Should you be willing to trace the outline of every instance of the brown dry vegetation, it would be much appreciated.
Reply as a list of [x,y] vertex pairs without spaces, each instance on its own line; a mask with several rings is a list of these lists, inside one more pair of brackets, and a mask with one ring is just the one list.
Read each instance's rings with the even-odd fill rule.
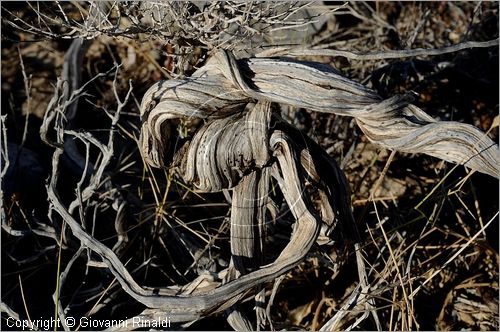
[[[81,84],[89,82],[74,103],[76,111],[66,124],[78,153],[95,165],[101,164],[105,154],[78,134],[87,134],[106,145],[113,130],[113,153],[95,189],[73,212],[89,234],[114,251],[139,284],[154,287],[184,285],[204,273],[214,273],[226,268],[230,261],[228,192],[211,194],[196,193],[169,170],[150,169],[142,162],[137,143],[140,128],[139,107],[144,92],[158,80],[190,76],[218,48],[233,50],[239,57],[253,55],[278,44],[366,52],[422,48],[437,49],[462,42],[498,40],[498,4],[493,2],[363,2],[327,4],[336,11],[327,15],[325,9],[300,4],[253,4],[170,4],[175,22],[133,22],[152,14],[138,4],[115,3],[107,22],[90,28],[84,24],[89,10],[89,3],[2,3],[2,14],[2,331],[9,316],[37,319],[54,317],[57,301],[67,316],[101,319],[125,319],[139,314],[146,308],[126,294],[95,252],[85,249],[48,202],[47,185],[53,176],[52,157],[55,149],[41,140],[40,127],[52,97],[58,91],[57,78],[63,75],[64,58],[74,37],[89,38],[80,68]],[[267,305],[271,293],[274,297],[270,312],[273,329],[320,329],[343,309],[348,313],[332,326],[338,329],[389,330],[499,330],[498,179],[424,155],[392,153],[369,142],[351,118],[283,107],[282,117],[313,139],[341,164],[350,185],[354,217],[362,239],[358,255],[336,242],[314,246],[305,261],[281,278],[276,293],[272,283],[265,284]],[[470,123],[486,132],[498,142],[498,45],[486,48],[471,48],[442,55],[365,60],[336,56],[304,56],[297,59],[326,63],[350,78],[371,87],[384,98],[413,90],[419,98],[414,103],[436,119]],[[90,167],[86,178],[82,167],[64,153],[59,166],[58,194],[65,207],[78,200],[81,188],[92,184]],[[281,210],[280,217],[266,224],[266,263],[273,260],[289,240],[294,220],[291,214]],[[231,329],[223,312],[195,322],[186,329]],[[255,321],[253,292],[241,298],[241,310]],[[178,131],[184,135],[192,134],[198,123],[178,123]],[[314,19],[279,14],[307,9]],[[119,106],[119,101],[125,101],[116,125],[111,122]],[[55,292],[63,271],[67,274],[59,293]],[[49,128],[49,140],[56,141],[56,130]],[[367,287],[359,287],[360,275],[366,279]],[[289,21],[291,28],[279,31],[274,28],[286,26]],[[125,202],[121,210],[114,203]]]

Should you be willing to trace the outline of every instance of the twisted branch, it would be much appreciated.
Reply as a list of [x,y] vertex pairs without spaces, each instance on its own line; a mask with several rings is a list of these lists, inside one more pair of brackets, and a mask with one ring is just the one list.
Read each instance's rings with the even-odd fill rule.
[[409,102],[413,99],[410,95],[395,96],[384,101],[373,91],[338,74],[330,68],[320,64],[300,62],[287,59],[261,58],[244,59],[237,61],[230,52],[220,51],[195,73],[191,79],[159,82],[150,88],[144,96],[141,107],[142,116],[145,121],[141,130],[144,158],[154,166],[163,166],[163,146],[168,139],[168,134],[162,131],[164,120],[184,116],[207,118],[235,113],[241,105],[252,99],[263,100],[309,109],[314,111],[355,117],[361,129],[371,141],[388,149],[414,153],[424,153],[448,161],[497,177],[500,163],[500,154],[497,145],[485,134],[476,127],[451,121],[447,122],[437,121]]

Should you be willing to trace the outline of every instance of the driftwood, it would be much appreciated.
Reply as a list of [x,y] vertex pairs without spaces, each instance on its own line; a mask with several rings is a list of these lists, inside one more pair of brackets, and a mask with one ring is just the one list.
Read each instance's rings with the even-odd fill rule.
[[[498,39],[482,42],[469,41],[438,49],[414,49],[365,52],[325,49],[333,46],[313,41],[310,47],[280,47],[266,50],[250,58],[238,59],[234,54],[254,54],[255,48],[244,49],[254,32],[259,32],[255,44],[265,48],[261,37],[271,35],[252,23],[254,19],[276,31],[302,26],[312,20],[301,17],[291,24],[274,15],[281,5],[264,3],[256,18],[249,15],[251,6],[209,4],[209,9],[192,8],[190,17],[181,15],[193,5],[147,4],[125,6],[104,2],[92,2],[82,24],[70,22],[64,13],[65,7],[57,5],[65,19],[52,22],[71,28],[61,34],[38,28],[41,36],[73,39],[40,131],[43,141],[55,148],[52,160],[52,171],[47,186],[50,225],[38,223],[36,228],[20,231],[12,228],[6,221],[5,211],[1,210],[2,227],[12,236],[23,236],[30,232],[55,239],[56,244],[46,249],[59,248],[59,265],[62,250],[68,248],[70,236],[80,241],[65,266],[59,270],[54,298],[57,318],[62,318],[64,330],[71,329],[63,322],[73,303],[60,296],[70,274],[81,259],[87,266],[105,268],[115,277],[98,302],[86,315],[91,316],[123,290],[147,308],[136,317],[142,321],[163,319],[166,315],[172,322],[187,323],[224,311],[230,324],[237,331],[273,327],[270,310],[279,286],[286,273],[307,256],[312,246],[326,240],[355,251],[360,282],[334,316],[321,327],[316,314],[312,326],[325,330],[352,329],[369,314],[373,315],[377,329],[382,329],[374,304],[374,298],[383,296],[383,287],[374,288],[369,284],[352,214],[349,187],[341,167],[318,145],[280,117],[279,104],[313,111],[353,117],[368,139],[390,150],[431,155],[498,178],[500,159],[498,147],[484,132],[468,124],[437,121],[412,104],[413,94],[395,96],[384,100],[374,91],[341,75],[330,67],[317,63],[296,61],[292,57],[313,56],[337,56],[359,60],[388,59],[442,54],[472,48],[498,46]],[[202,274],[187,284],[158,288],[145,286],[136,279],[137,271],[124,263],[123,250],[127,241],[127,209],[133,199],[121,197],[109,170],[117,153],[115,147],[120,117],[133,91],[131,84],[124,98],[119,98],[115,71],[113,90],[117,103],[115,112],[104,109],[112,121],[107,142],[102,142],[91,132],[79,131],[74,122],[79,100],[89,83],[120,68],[117,63],[109,72],[99,74],[82,86],[80,73],[85,53],[95,37],[102,35],[138,37],[138,33],[145,33],[173,46],[173,54],[181,59],[194,50],[189,41],[200,42],[211,50],[227,48],[235,51],[218,51],[189,78],[157,82],[147,91],[140,107],[142,121],[139,144],[144,160],[153,167],[167,168],[199,192],[223,192],[230,203],[230,240],[231,260],[228,268],[217,273]],[[295,221],[289,243],[273,262],[266,261],[265,227],[286,208]],[[99,205],[105,200],[103,205],[114,210],[116,242],[106,245],[94,236],[90,207]],[[75,188],[75,197],[65,202],[57,189],[63,186],[61,164],[80,178]],[[254,293],[256,318],[244,316],[240,303]],[[12,27],[32,33],[38,29],[21,19],[7,21]],[[477,239],[479,231],[444,264],[443,269]],[[353,324],[345,325],[350,310],[366,310]],[[178,131],[178,122],[191,123],[193,132],[187,137]],[[411,300],[441,269],[434,272],[407,297]],[[3,129],[2,162],[9,163],[6,134]],[[2,302],[0,309],[16,319],[25,319]],[[388,167],[389,161],[370,195],[371,200]],[[270,298],[262,284],[273,281]],[[94,161],[89,153],[91,146],[100,152]],[[290,11],[299,11],[309,3],[290,6]],[[178,73],[184,74],[183,61],[177,61]],[[77,139],[87,151],[84,156],[77,147]],[[243,26],[252,30],[240,32],[231,28]],[[137,10],[142,11],[145,21],[134,16]],[[421,26],[406,45],[411,47]],[[21,59],[25,84],[29,82]],[[16,19],[16,14],[5,9],[7,14]],[[394,282],[402,287],[405,281],[400,279]],[[296,43],[287,36],[286,45]],[[111,288],[121,288],[119,292],[109,293]],[[304,36],[300,35],[298,44],[303,45]],[[384,286],[388,277],[378,279]],[[278,191],[283,198],[277,198],[273,191]],[[5,164],[0,179],[8,169]],[[92,201],[99,194],[98,204]],[[29,102],[29,87],[25,86]],[[270,45],[277,45],[271,37]],[[492,223],[496,215],[481,231]],[[231,45],[234,40],[240,47]]]
[[[226,311],[231,325],[237,328],[254,328],[254,322],[243,316],[237,306],[238,301],[253,288],[281,276],[299,263],[307,254],[320,235],[328,237],[338,232],[356,241],[357,235],[352,216],[349,189],[343,173],[335,161],[315,143],[280,118],[276,104],[285,104],[317,111],[355,117],[359,126],[369,139],[389,149],[433,155],[497,177],[499,161],[498,147],[481,131],[471,125],[436,121],[410,103],[412,95],[396,96],[384,101],[373,91],[340,75],[326,65],[271,58],[255,58],[236,60],[232,53],[221,50],[188,79],[158,82],[145,93],[141,106],[142,127],[139,143],[145,161],[155,167],[174,168],[182,179],[200,192],[216,192],[227,189],[233,189],[231,212],[231,262],[229,268],[215,276],[201,275],[187,285],[158,288],[144,287],[137,283],[113,250],[101,243],[88,233],[72,214],[76,204],[65,207],[57,194],[58,168],[65,141],[61,130],[56,137],[52,176],[48,188],[49,200],[54,210],[62,217],[82,246],[98,254],[124,290],[136,300],[148,307],[140,317],[157,317],[163,313],[171,318],[171,322],[188,322],[217,312]],[[263,266],[262,258],[265,247],[261,237],[265,230],[266,212],[274,203],[269,192],[271,178],[277,183],[296,222],[290,241],[274,262]],[[176,134],[176,120],[200,119],[202,123],[191,137],[180,139]],[[100,170],[87,190],[82,189],[80,199],[84,199],[101,180],[102,174]],[[320,203],[313,205],[306,183],[316,189]],[[101,146],[105,156],[112,154],[112,145]],[[258,313],[260,324],[266,317],[266,312],[261,309]],[[264,295],[260,292],[257,296],[260,302]],[[117,122],[118,112],[113,118],[113,123]],[[53,110],[46,117],[55,115]]]
[[[158,82],[145,93],[141,106],[142,125],[140,141],[143,158],[154,167],[176,167],[180,176],[199,191],[212,193],[233,187],[233,200],[231,213],[231,240],[232,260],[225,283],[212,290],[196,292],[190,296],[166,297],[154,296],[141,288],[125,287],[136,299],[149,306],[170,312],[174,309],[199,315],[204,315],[224,309],[238,301],[236,296],[261,283],[271,280],[290,269],[303,259],[318,236],[322,223],[326,231],[339,224],[346,229],[353,228],[348,187],[342,172],[332,159],[310,140],[303,139],[272,110],[275,103],[291,105],[315,111],[355,117],[359,126],[370,140],[389,149],[413,153],[425,153],[497,177],[500,157],[497,145],[477,128],[467,124],[437,121],[410,103],[412,95],[395,96],[384,101],[373,91],[340,75],[329,67],[316,63],[299,62],[287,59],[257,58],[237,60],[230,52],[220,51],[188,79]],[[290,242],[275,262],[266,266],[258,266],[262,245],[259,241],[268,198],[266,194],[270,176],[276,179],[297,222]],[[182,142],[175,137],[174,119],[201,119],[205,122],[188,141]],[[321,207],[317,210],[313,208],[303,186],[306,181],[311,181],[321,194]],[[236,326],[250,326],[238,315]]]
[[370,140],[386,148],[411,153],[425,153],[497,177],[500,157],[497,145],[483,132],[472,126],[451,121],[447,122],[437,121],[409,102],[413,99],[411,95],[396,96],[384,101],[373,91],[338,74],[329,67],[315,63],[303,63],[291,60],[264,58],[252,58],[237,61],[228,51],[220,51],[189,79],[181,80],[162,81],[150,88],[143,98],[141,110],[144,121],[141,132],[142,136],[141,140],[145,158],[151,165],[158,167],[163,166],[165,145],[168,140],[167,125],[162,125],[164,120],[185,117],[202,118],[206,119],[231,114],[241,110],[242,106],[252,100],[265,100],[304,108],[319,112],[330,113],[354,117],[360,127]]
[[[285,198],[292,212],[297,220],[297,224],[289,244],[283,251],[275,262],[240,277],[217,288],[207,291],[196,290],[192,296],[182,296],[182,290],[169,288],[161,289],[154,289],[141,287],[136,283],[112,250],[108,248],[90,236],[62,205],[58,196],[54,189],[57,183],[57,176],[52,177],[48,192],[49,198],[58,212],[68,224],[74,233],[85,246],[98,253],[122,286],[130,295],[140,302],[151,308],[157,308],[167,311],[174,321],[186,321],[194,319],[212,312],[217,312],[226,308],[237,300],[236,296],[255,286],[260,283],[271,280],[292,268],[306,255],[319,234],[320,226],[320,219],[304,198],[301,178],[297,163],[300,159],[295,152],[294,144],[288,135],[278,130],[270,138],[270,148],[275,154],[278,159],[279,167],[275,165],[269,166],[282,187]],[[321,182],[320,175],[332,174],[332,170],[343,180],[341,173],[334,163],[319,160],[319,164],[324,170],[317,169],[311,164],[307,163],[311,158],[306,155],[302,162],[308,167],[308,172],[316,182]],[[324,221],[328,223],[333,211],[345,211],[345,206],[337,209],[333,208],[335,201],[345,202],[348,198],[345,192],[340,192],[345,196],[336,198],[327,189],[333,189],[326,187],[324,194],[331,205],[325,205],[322,211],[324,215]],[[252,210],[242,209],[237,205],[236,213],[240,213],[241,218],[248,218],[245,214]],[[53,166],[56,170],[62,150],[54,154]],[[244,251],[244,247],[236,243],[232,246],[235,253]],[[249,201],[257,206],[257,210],[262,204],[259,199]],[[245,265],[245,255],[254,255],[248,252],[239,255],[241,260]],[[254,180],[251,176],[243,181],[241,185],[250,183]],[[259,103],[253,112],[261,111]],[[240,264],[236,258],[234,265],[238,268]],[[259,185],[266,184],[260,180]],[[350,214],[343,216],[349,219]],[[345,181],[341,188],[345,188]]]

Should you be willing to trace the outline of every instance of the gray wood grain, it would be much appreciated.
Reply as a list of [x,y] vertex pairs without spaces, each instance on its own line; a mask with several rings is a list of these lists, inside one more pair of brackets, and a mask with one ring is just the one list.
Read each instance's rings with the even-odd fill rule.
[[301,62],[289,59],[255,58],[236,60],[229,51],[219,51],[189,79],[177,81],[166,81],[160,82],[151,87],[145,95],[141,106],[142,116],[147,120],[143,125],[141,143],[149,142],[149,149],[143,145],[145,158],[156,166],[161,166],[161,147],[166,137],[161,131],[161,123],[168,118],[187,116],[206,118],[230,115],[240,111],[242,105],[252,100],[264,100],[309,109],[314,111],[354,117],[361,129],[371,141],[389,149],[412,153],[424,153],[497,177],[500,163],[500,154],[497,145],[479,129],[471,125],[450,121],[437,121],[411,103],[412,95],[399,95],[383,100],[372,90],[337,73],[332,69],[322,64]]
[[[63,204],[57,194],[58,164],[63,150],[57,144],[53,159],[53,173],[48,188],[49,199],[55,211],[60,214],[82,245],[98,254],[124,290],[136,300],[148,308],[141,316],[153,318],[166,312],[173,322],[186,322],[229,309],[233,326],[251,326],[235,305],[251,290],[286,273],[304,259],[322,231],[326,235],[341,231],[356,238],[348,185],[343,173],[335,161],[310,139],[301,137],[299,132],[281,119],[272,106],[277,103],[301,107],[314,111],[354,117],[361,129],[370,140],[387,148],[414,153],[425,153],[497,177],[500,162],[498,147],[486,134],[468,124],[436,121],[411,103],[411,95],[395,96],[383,101],[374,91],[339,74],[325,65],[272,58],[237,59],[228,51],[219,51],[189,79],[158,82],[147,91],[141,103],[142,124],[139,144],[145,161],[155,167],[175,167],[181,177],[199,191],[211,193],[233,188],[231,212],[231,247],[232,261],[229,268],[219,273],[223,280],[209,280],[202,276],[187,285],[157,288],[145,287],[137,283],[113,250],[98,241],[84,229]],[[261,265],[266,210],[274,205],[267,194],[271,177],[277,182],[288,208],[296,221],[289,242],[273,263]],[[173,157],[168,156],[170,144],[177,144],[175,120],[201,119],[203,122],[193,135],[178,147]],[[306,181],[315,187],[320,197],[319,206],[314,207],[305,186]]]

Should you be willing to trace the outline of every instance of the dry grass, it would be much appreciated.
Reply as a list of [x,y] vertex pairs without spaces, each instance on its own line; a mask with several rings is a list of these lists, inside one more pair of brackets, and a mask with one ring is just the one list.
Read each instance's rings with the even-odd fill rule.
[[[215,275],[229,264],[229,193],[201,194],[184,184],[172,170],[154,170],[142,162],[137,145],[140,125],[139,104],[146,89],[160,79],[189,76],[217,47],[235,50],[239,55],[259,53],[271,45],[293,43],[313,49],[330,48],[362,52],[417,48],[439,48],[466,41],[484,41],[498,38],[498,5],[479,2],[400,3],[351,3],[324,11],[315,5],[266,3],[255,5],[232,3],[202,6],[182,3],[149,5],[142,3],[129,7],[114,2],[107,19],[94,26],[87,19],[92,8],[84,2],[2,4],[2,313],[2,330],[8,316],[34,319],[64,316],[123,319],[138,315],[144,308],[125,293],[97,255],[83,246],[47,202],[47,179],[51,180],[53,148],[42,142],[39,133],[43,117],[54,94],[65,95],[65,83],[56,81],[63,71],[64,58],[73,37],[92,38],[81,62],[81,81],[86,87],[72,96],[77,102],[74,115],[65,120],[60,113],[47,131],[47,140],[61,143],[57,126],[66,126],[65,138],[74,142],[81,164],[66,155],[61,156],[57,189],[62,203],[89,234],[114,251],[139,284],[153,287],[183,285],[203,274]],[[284,329],[447,330],[498,330],[498,180],[426,156],[391,153],[368,142],[350,118],[283,108],[284,117],[315,140],[342,165],[351,186],[354,215],[362,240],[356,253],[337,242],[314,247],[306,260],[285,276],[274,292],[272,283],[265,286],[266,299],[274,295],[269,311],[274,329]],[[397,59],[356,60],[343,57],[309,56],[302,59],[327,63],[351,78],[371,87],[384,97],[412,90],[418,94],[418,106],[436,118],[475,124],[498,142],[498,47],[466,50],[441,56]],[[293,218],[284,211],[267,225],[265,262],[273,260],[289,240]],[[191,329],[231,329],[222,313],[192,324]],[[240,308],[250,317],[255,317],[253,293],[242,298]],[[179,123],[177,131],[189,136],[199,123]],[[307,9],[318,23],[312,25],[300,15],[287,17]],[[293,31],[293,41],[282,40],[282,28]],[[144,19],[137,20],[140,11],[145,9]]]

